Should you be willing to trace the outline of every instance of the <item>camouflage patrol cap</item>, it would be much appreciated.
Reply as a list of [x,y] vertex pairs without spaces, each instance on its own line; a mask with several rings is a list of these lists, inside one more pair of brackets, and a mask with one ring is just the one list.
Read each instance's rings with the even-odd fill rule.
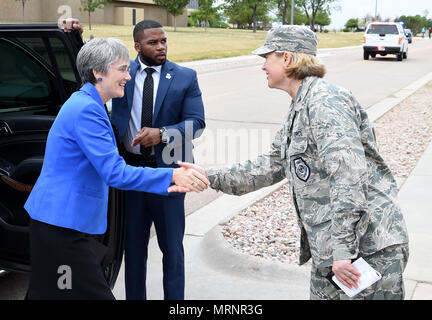
[[317,38],[314,32],[309,28],[305,26],[291,25],[282,25],[270,29],[267,35],[263,46],[251,52],[256,55],[263,55],[275,51],[280,51],[299,52],[309,54],[315,56],[317,49]]

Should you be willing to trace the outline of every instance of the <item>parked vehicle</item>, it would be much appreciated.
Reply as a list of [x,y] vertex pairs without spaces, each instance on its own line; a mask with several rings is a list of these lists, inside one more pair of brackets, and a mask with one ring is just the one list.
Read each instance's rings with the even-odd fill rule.
[[363,40],[363,54],[364,60],[368,60],[370,55],[373,59],[378,54],[385,57],[388,54],[392,54],[396,55],[398,61],[401,61],[407,58],[408,54],[408,41],[401,24],[393,22],[373,22],[368,25]]
[[412,43],[412,31],[409,29],[404,29],[405,36],[407,37],[408,43]]
[[[62,105],[72,93],[80,88],[81,82],[75,63],[77,54],[83,43],[78,32],[65,33],[55,24],[5,24],[0,26],[0,198],[0,269],[23,272],[29,272],[29,217],[23,206],[31,190],[41,171],[48,132]],[[121,265],[123,252],[124,196],[121,191],[110,188],[108,212],[108,229],[104,235],[95,236],[95,245],[107,251],[101,262],[108,284],[113,287]]]

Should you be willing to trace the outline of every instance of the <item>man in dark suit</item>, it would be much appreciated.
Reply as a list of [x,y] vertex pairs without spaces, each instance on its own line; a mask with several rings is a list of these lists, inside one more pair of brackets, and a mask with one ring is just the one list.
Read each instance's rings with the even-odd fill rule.
[[[192,140],[200,135],[205,126],[203,102],[195,70],[182,67],[166,59],[167,49],[167,41],[164,29],[158,22],[151,20],[143,20],[135,26],[133,34],[138,57],[135,61],[131,61],[130,72],[132,79],[126,84],[124,97],[112,101],[111,119],[121,141],[120,148],[127,163],[136,166],[159,167],[178,167],[177,161],[193,162],[192,147]],[[126,197],[126,229],[125,254],[126,299],[146,299],[146,269],[148,245],[151,225],[154,223],[159,246],[163,254],[163,283],[165,299],[184,299],[184,260],[183,241],[185,224],[184,195],[179,193],[166,197],[140,192],[128,191]]]

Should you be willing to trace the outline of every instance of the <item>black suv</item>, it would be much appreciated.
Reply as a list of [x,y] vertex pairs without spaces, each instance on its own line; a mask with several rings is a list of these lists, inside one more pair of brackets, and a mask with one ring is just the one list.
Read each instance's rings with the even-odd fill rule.
[[[23,206],[41,170],[48,132],[62,105],[72,93],[80,88],[81,82],[75,63],[77,54],[83,43],[78,32],[65,33],[55,24],[0,25],[0,196],[0,269],[23,272],[29,272],[29,244],[28,231],[29,217]],[[99,244],[103,245],[106,253],[101,263],[108,283],[113,288],[123,258],[124,193],[110,187],[108,214],[108,229],[104,235],[95,237]],[[63,188],[59,185],[52,188]]]

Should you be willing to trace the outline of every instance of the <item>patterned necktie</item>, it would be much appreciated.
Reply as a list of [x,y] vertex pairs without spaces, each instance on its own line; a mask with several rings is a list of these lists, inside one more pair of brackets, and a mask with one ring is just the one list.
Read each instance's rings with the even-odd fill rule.
[[[142,100],[142,108],[141,127],[152,127],[153,109],[153,88],[154,86],[152,73],[156,70],[152,68],[145,68],[147,75],[144,82]],[[151,147],[145,147],[142,145],[140,145],[140,153],[145,157],[150,156],[151,152]]]

